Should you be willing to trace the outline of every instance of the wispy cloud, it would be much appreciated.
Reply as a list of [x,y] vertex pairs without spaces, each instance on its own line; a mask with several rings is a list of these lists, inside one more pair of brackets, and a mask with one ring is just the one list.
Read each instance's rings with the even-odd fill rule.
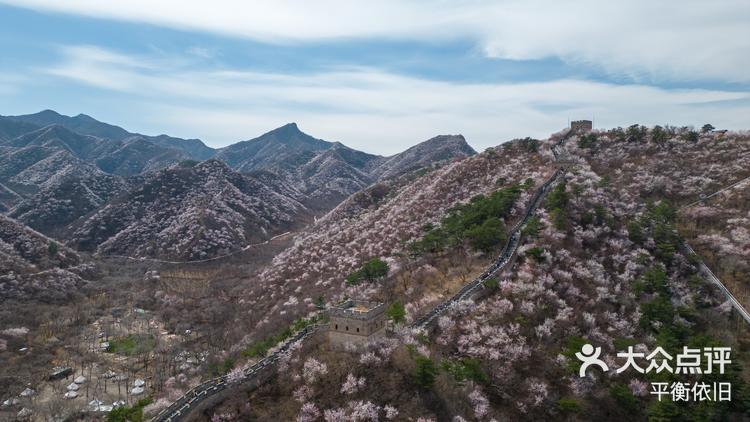
[[19,87],[28,81],[28,77],[18,74],[14,73],[0,72],[0,94],[10,94],[18,91]]
[[246,2],[219,0],[208,2],[169,0],[158,1],[136,0],[121,2],[90,0],[0,0],[0,2],[27,8],[138,22],[247,38],[274,43],[324,42],[345,39],[407,39],[434,43],[447,40],[464,39],[474,40],[478,47],[489,57],[523,60],[555,57],[567,61],[595,66],[611,73],[643,80],[713,80],[725,82],[750,82],[750,54],[750,2],[743,0],[672,0],[668,1],[636,0],[609,2],[590,0],[555,1],[531,0],[448,2],[412,2],[385,0],[375,2],[326,0],[313,2],[273,0]]
[[480,149],[517,136],[543,136],[563,127],[567,118],[596,116],[600,127],[636,122],[648,124],[697,124],[708,120],[720,126],[740,127],[745,123],[750,93],[697,89],[670,90],[644,85],[619,85],[570,79],[535,83],[474,84],[428,80],[394,74],[371,68],[339,68],[323,73],[303,74],[266,73],[232,69],[198,68],[158,57],[136,57],[92,47],[64,47],[64,60],[42,72],[95,87],[125,93],[148,116],[154,116],[163,131],[182,136],[198,136],[218,144],[228,143],[259,134],[277,124],[294,121],[317,136],[341,141],[368,151],[390,153],[439,133],[463,133],[474,146]]

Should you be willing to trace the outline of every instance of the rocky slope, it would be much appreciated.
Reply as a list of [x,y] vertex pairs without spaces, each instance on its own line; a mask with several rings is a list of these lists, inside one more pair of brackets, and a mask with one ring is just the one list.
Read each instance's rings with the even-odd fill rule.
[[373,167],[370,174],[381,180],[397,176],[413,170],[428,167],[433,163],[437,162],[448,161],[456,157],[470,156],[476,153],[466,142],[463,136],[459,135],[442,135],[430,139],[414,146],[401,153],[388,157],[379,160]]
[[0,116],[0,141],[9,140],[24,134],[35,130],[39,128],[39,126],[32,123],[25,122],[16,120],[9,117]]
[[[344,281],[345,276],[367,260],[376,257],[392,260],[404,253],[404,244],[421,236],[425,226],[439,221],[451,207],[468,201],[477,194],[485,194],[515,183],[524,183],[529,177],[534,184],[539,184],[554,170],[550,164],[551,152],[529,150],[521,142],[511,142],[481,154],[455,161],[422,174],[414,174],[378,183],[350,197],[309,228],[295,237],[293,246],[276,256],[272,265],[265,269],[251,284],[243,295],[254,310],[267,309],[242,318],[244,323],[250,323],[262,316],[261,326],[278,324],[277,319],[289,319],[312,306],[312,300],[321,295],[333,301],[341,294],[364,294],[364,292],[349,292]],[[519,199],[514,212],[516,216],[530,196],[525,192]]]
[[193,166],[187,165],[172,167],[149,175],[140,183],[123,195],[108,203],[78,225],[70,237],[70,245],[80,249],[105,254],[158,257],[165,259],[190,260],[202,259],[235,251],[247,244],[265,240],[294,226],[305,217],[307,210],[293,198],[300,195],[292,189],[279,183],[273,185],[233,171],[219,160],[209,160]]
[[680,231],[688,240],[690,244],[716,274],[727,286],[746,309],[750,309],[750,285],[746,276],[750,271],[750,181],[746,181],[732,189],[721,193],[702,204],[698,204],[680,211]]
[[[104,172],[95,166],[75,156],[75,152],[89,147],[71,141],[69,139],[80,140],[80,136],[64,129],[62,138],[69,140],[64,146],[54,145],[54,141],[65,142],[59,137],[44,137],[51,142],[30,142],[26,144],[19,142],[20,146],[10,146],[0,158],[0,200],[9,215],[38,230],[51,235],[60,235],[66,226],[80,217],[96,209],[125,189],[126,183],[124,179]],[[33,138],[39,141],[40,135]]]
[[49,302],[62,300],[75,292],[84,282],[81,276],[91,273],[91,268],[83,265],[80,256],[70,249],[8,217],[0,215],[0,301],[11,299],[35,299]]
[[649,128],[636,125],[627,128],[593,133],[583,140],[576,138],[568,145],[569,149],[586,160],[611,183],[620,186],[623,197],[633,202],[666,199],[676,206],[692,205],[678,211],[680,232],[741,301],[750,308],[750,286],[744,278],[748,270],[747,262],[750,258],[750,228],[748,194],[748,182],[738,185],[703,203],[696,203],[701,197],[750,177],[750,135],[745,132],[700,132],[685,128]]
[[[739,361],[743,347],[718,295],[709,285],[695,281],[696,272],[686,256],[677,254],[666,260],[647,242],[642,245],[629,241],[622,216],[637,213],[629,202],[620,200],[617,188],[599,186],[602,178],[583,165],[567,179],[569,197],[564,224],[560,224],[551,209],[541,213],[539,232],[527,239],[514,270],[501,276],[497,287],[483,302],[464,302],[439,319],[434,332],[418,337],[407,331],[394,338],[373,343],[358,353],[327,352],[322,348],[306,353],[295,351],[287,358],[277,382],[242,400],[252,403],[245,408],[232,401],[214,413],[243,419],[275,414],[285,418],[311,419],[315,414],[327,420],[355,420],[365,414],[368,418],[442,420],[615,420],[686,419],[698,413],[711,414],[716,420],[739,418],[750,409],[746,398],[748,383],[736,365],[720,378],[733,384],[733,403],[686,403],[675,407],[670,400],[657,401],[651,394],[650,377],[633,370],[614,373],[624,362],[615,354],[630,345],[646,354],[660,345],[675,355],[684,343],[715,341],[730,347]],[[603,348],[602,355],[611,372],[589,370],[589,377],[578,377],[578,362],[574,355],[586,341]],[[596,208],[603,218],[590,220],[587,213]],[[424,375],[426,366],[434,368],[433,375]]]
[[644,199],[655,198],[665,198],[677,204],[696,200],[701,193],[709,193],[723,186],[750,175],[750,136],[746,133],[699,133],[688,128],[661,127],[657,129],[634,125],[626,129],[619,128],[608,131],[594,132],[582,141],[580,137],[573,138],[567,146],[573,153],[591,163],[592,167],[613,183],[622,186],[627,193]]
[[8,215],[41,232],[58,237],[64,237],[69,231],[69,225],[98,208],[127,190],[128,184],[124,179],[108,174],[89,164],[72,159],[73,164],[59,168],[63,170],[56,172],[53,176],[37,185],[38,191],[34,194],[22,199],[8,211]]
[[[736,139],[734,154],[724,152],[726,145],[703,144],[703,158],[695,147],[674,142],[671,153],[660,154],[658,146],[611,139],[610,152],[603,147],[594,155],[582,154],[545,201],[532,228],[528,226],[515,263],[483,291],[484,300],[468,301],[451,308],[430,333],[415,333],[406,329],[387,339],[372,342],[362,351],[337,352],[323,346],[295,347],[281,362],[276,380],[251,395],[239,395],[205,415],[228,420],[276,418],[304,420],[684,420],[700,416],[712,420],[741,420],[750,410],[750,381],[740,365],[747,365],[747,327],[733,317],[722,294],[701,279],[691,258],[680,251],[676,215],[666,199],[685,200],[734,172],[717,168],[717,163],[739,172],[747,151],[744,139]],[[262,274],[258,288],[247,292],[245,301],[254,307],[274,302],[255,329],[266,332],[265,326],[285,327],[276,320],[314,312],[318,294],[333,303],[342,295],[383,297],[406,304],[406,320],[425,311],[446,293],[424,288],[436,282],[444,290],[454,288],[440,268],[447,261],[456,270],[464,264],[444,252],[410,258],[402,244],[425,234],[422,224],[436,224],[446,209],[440,206],[467,200],[470,195],[498,189],[494,177],[516,181],[528,175],[536,181],[552,164],[545,158],[552,140],[539,145],[542,155],[518,154],[503,161],[491,158],[487,152],[435,171],[400,187],[384,184],[351,197],[305,233]],[[667,376],[630,370],[615,372],[625,361],[616,355],[630,347],[645,356],[661,347],[673,357],[685,346],[719,345],[732,348],[733,362],[722,375]],[[651,381],[724,381],[732,383],[732,402],[674,402],[654,398]],[[392,270],[386,279],[355,288],[345,285],[344,276],[370,257],[384,257]],[[586,377],[578,377],[579,362],[574,356],[586,342],[601,348],[609,373],[590,369]],[[743,216],[731,211],[733,240],[741,247]],[[642,159],[608,166],[608,157],[617,160],[623,149]],[[685,185],[665,183],[653,190],[644,180],[672,180],[676,172]],[[633,220],[642,226],[638,235],[634,235]],[[697,176],[703,171],[710,182]]]

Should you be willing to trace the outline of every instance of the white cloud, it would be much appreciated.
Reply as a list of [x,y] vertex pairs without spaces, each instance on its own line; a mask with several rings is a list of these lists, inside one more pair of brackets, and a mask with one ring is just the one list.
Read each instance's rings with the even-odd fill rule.
[[550,57],[597,66],[609,72],[645,80],[715,80],[727,82],[749,82],[750,49],[750,3],[745,0],[672,0],[668,1],[638,0],[611,2],[592,0],[524,0],[452,2],[448,1],[412,2],[394,0],[366,1],[292,1],[270,0],[244,2],[228,0],[199,1],[161,0],[130,0],[126,2],[91,0],[0,0],[0,2],[33,9],[148,23],[183,29],[203,31],[278,43],[299,42],[323,42],[334,39],[368,38],[379,39],[407,39],[436,42],[452,39],[473,39],[488,56],[512,59],[536,59]]
[[[696,89],[665,89],[642,85],[618,85],[577,80],[563,80],[531,83],[473,84],[426,80],[393,74],[370,68],[348,68],[306,75],[252,72],[235,70],[187,70],[166,60],[126,56],[94,48],[67,47],[64,62],[41,71],[93,86],[123,93],[159,131],[178,136],[199,137],[217,145],[249,138],[290,121],[297,121],[303,130],[328,140],[338,140],[361,150],[387,154],[399,151],[417,142],[442,133],[462,133],[478,150],[515,137],[547,135],[564,127],[567,118],[596,117],[599,128],[633,123],[654,124],[700,124],[709,121],[720,127],[741,128],[745,125],[750,93]],[[159,63],[163,66],[141,66],[136,63]]]

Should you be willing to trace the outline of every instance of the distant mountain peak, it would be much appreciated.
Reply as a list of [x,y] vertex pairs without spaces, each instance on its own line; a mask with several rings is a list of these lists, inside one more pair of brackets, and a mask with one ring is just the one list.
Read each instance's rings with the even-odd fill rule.
[[31,115],[42,116],[50,116],[61,117],[63,116],[59,113],[53,110],[49,109],[46,109],[34,114]]
[[310,136],[305,133],[301,131],[295,122],[291,122],[272,130],[268,132],[255,139],[260,139],[268,137],[272,137],[272,140],[283,142],[294,140],[301,136]]
[[423,142],[424,143],[447,143],[445,142],[452,143],[466,143],[465,137],[461,134],[446,134],[444,135],[438,135]]
[[387,178],[439,162],[459,158],[475,155],[476,151],[468,144],[463,136],[459,135],[439,135],[411,147],[401,153],[386,158],[384,162],[374,172],[380,179]]
[[473,155],[477,153],[467,142],[464,136],[460,134],[454,135],[439,135],[421,143],[416,145],[412,148],[418,149],[433,148],[437,147],[442,148],[455,148],[455,151],[468,155]]

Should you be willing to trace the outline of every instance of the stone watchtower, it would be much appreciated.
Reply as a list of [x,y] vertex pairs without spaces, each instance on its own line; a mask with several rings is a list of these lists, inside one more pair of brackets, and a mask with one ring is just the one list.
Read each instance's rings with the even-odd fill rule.
[[379,302],[351,299],[329,310],[330,321],[328,335],[330,344],[334,348],[343,348],[348,342],[357,346],[365,345],[370,339],[384,334],[386,325],[385,310],[385,305]]
[[592,131],[593,127],[593,122],[590,120],[577,120],[570,123],[570,127],[573,132],[582,133],[588,132]]

